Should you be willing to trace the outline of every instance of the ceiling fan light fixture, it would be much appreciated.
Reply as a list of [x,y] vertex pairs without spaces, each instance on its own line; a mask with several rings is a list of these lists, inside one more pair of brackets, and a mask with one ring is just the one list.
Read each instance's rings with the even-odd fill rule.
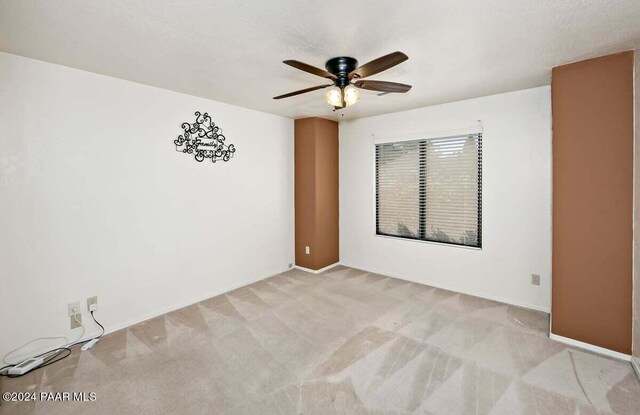
[[327,103],[335,107],[342,107],[342,92],[340,88],[336,87],[332,87],[326,92],[325,97]]
[[354,104],[359,101],[360,97],[359,91],[351,85],[349,85],[344,88],[333,87],[326,92],[325,97],[327,103],[332,106],[337,108],[341,108],[349,106]]
[[360,97],[359,90],[352,86],[353,85],[348,85],[348,86],[344,88],[343,95],[344,93],[344,99],[346,106],[349,106],[354,104],[359,101]]

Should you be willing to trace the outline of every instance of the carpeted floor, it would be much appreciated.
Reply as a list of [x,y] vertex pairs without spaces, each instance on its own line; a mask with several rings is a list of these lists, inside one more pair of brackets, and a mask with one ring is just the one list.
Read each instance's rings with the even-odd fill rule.
[[478,298],[338,266],[320,276],[294,270],[105,336],[92,350],[81,353],[77,347],[69,358],[21,378],[0,380],[1,392],[96,392],[95,402],[0,402],[0,414],[325,414],[610,414],[640,414],[640,383],[628,364],[568,347],[548,339],[548,315]]

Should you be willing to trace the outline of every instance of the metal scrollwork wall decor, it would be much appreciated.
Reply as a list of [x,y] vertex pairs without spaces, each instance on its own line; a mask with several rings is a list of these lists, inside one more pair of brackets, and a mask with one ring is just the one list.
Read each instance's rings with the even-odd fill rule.
[[174,142],[176,146],[176,151],[188,154],[194,154],[195,160],[201,162],[208,158],[214,163],[219,160],[227,162],[232,158],[236,150],[234,144],[226,144],[222,129],[216,125],[208,114],[195,111],[195,122],[191,123],[187,122],[182,123],[181,127],[183,131]]

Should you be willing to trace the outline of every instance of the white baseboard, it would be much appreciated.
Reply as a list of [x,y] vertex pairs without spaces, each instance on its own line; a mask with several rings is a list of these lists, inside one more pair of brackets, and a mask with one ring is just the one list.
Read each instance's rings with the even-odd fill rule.
[[387,272],[369,269],[360,266],[341,263],[344,266],[395,278],[431,287],[438,288],[463,294],[469,295],[502,303],[532,310],[544,312],[548,314],[550,313],[550,308],[516,301],[510,299],[497,296],[489,295],[471,290],[466,290],[444,284],[442,284],[427,280],[420,280]]
[[196,298],[173,305],[162,309],[158,311],[139,318],[132,319],[122,323],[110,326],[105,329],[105,334],[114,332],[131,326],[156,317],[197,303],[254,283],[288,271],[288,267],[282,270],[251,278],[237,284],[232,285],[223,289],[217,290]]
[[[175,304],[161,309],[153,313],[136,318],[131,319],[121,323],[105,326],[105,334],[109,334],[119,330],[127,328],[134,325],[173,311],[195,304],[199,302],[231,291],[254,283],[288,271],[288,267],[282,270],[251,278],[223,289],[216,290],[195,298]],[[18,358],[15,360],[21,361],[61,346],[53,346],[53,345],[30,351],[23,355],[18,354]],[[100,334],[100,330],[96,327],[95,331],[87,331],[77,342],[90,340]],[[88,319],[90,325],[95,325],[91,319]],[[100,322],[100,317],[98,313],[96,319]]]
[[307,272],[315,274],[319,274],[330,269],[339,265],[340,265],[340,261],[320,269],[316,270],[311,269],[295,265],[294,268],[297,269]]
[[599,354],[628,362],[631,361],[631,356],[623,353],[618,352],[608,349],[583,342],[569,338],[557,335],[550,333],[549,336],[552,340],[575,347],[579,348]]
[[639,380],[640,380],[640,368],[638,365],[637,359],[633,357],[631,357],[631,364]]

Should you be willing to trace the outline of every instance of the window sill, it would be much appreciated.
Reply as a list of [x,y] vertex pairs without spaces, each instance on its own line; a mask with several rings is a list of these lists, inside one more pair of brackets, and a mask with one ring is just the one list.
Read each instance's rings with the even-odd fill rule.
[[374,234],[374,237],[388,239],[404,241],[409,242],[413,242],[427,244],[456,248],[469,250],[476,251],[482,251],[482,247],[474,247],[462,245],[446,243],[442,242],[430,241],[392,236],[386,235]]

